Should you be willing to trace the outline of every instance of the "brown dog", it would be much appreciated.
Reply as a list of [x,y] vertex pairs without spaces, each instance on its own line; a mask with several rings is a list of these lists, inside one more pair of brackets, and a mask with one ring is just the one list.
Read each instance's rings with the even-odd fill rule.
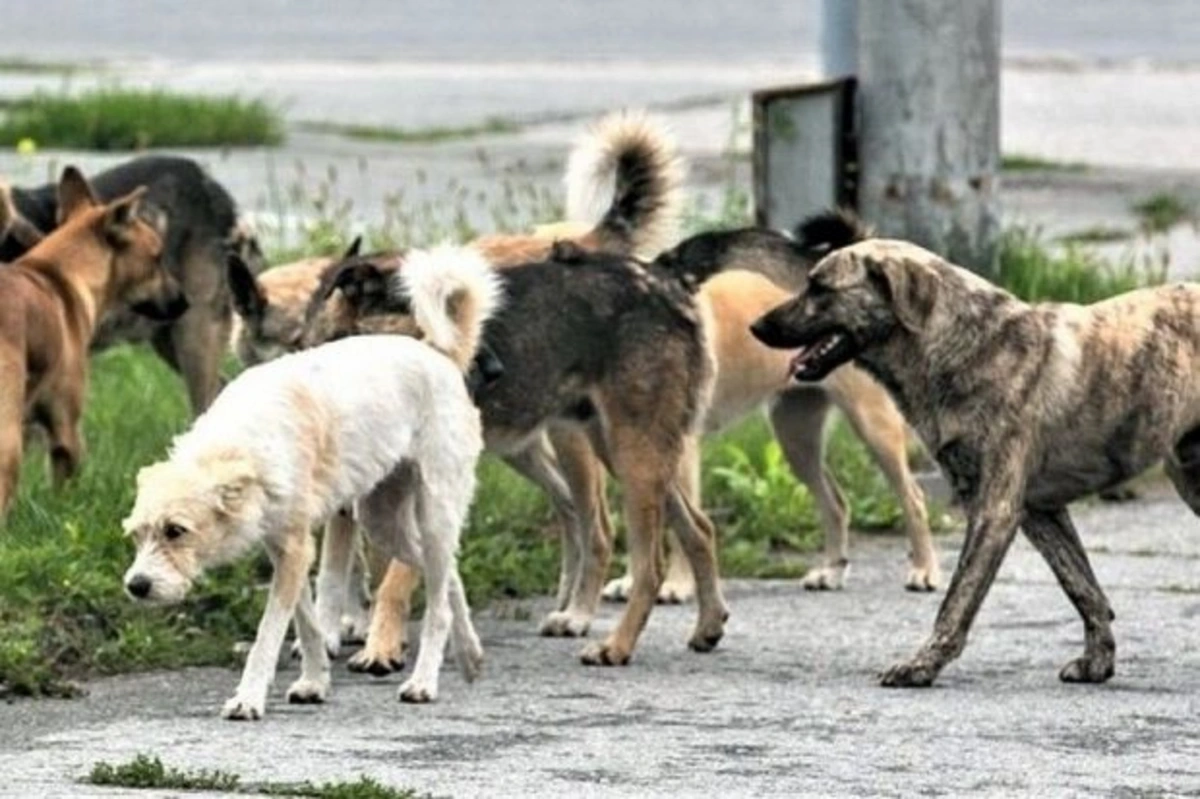
[[[174,319],[186,310],[187,304],[177,282],[161,267],[162,233],[139,216],[138,209],[144,190],[139,189],[108,204],[100,205],[78,169],[67,167],[57,189],[63,223],[18,261],[0,270],[0,384],[0,514],[7,510],[13,500],[22,459],[24,423],[37,423],[49,433],[51,468],[57,485],[76,472],[84,447],[79,428],[87,382],[89,345],[99,319],[112,307],[122,305],[157,319]],[[4,204],[0,213],[9,214],[12,206]]]
[[769,346],[795,350],[790,369],[797,380],[812,381],[853,360],[885,385],[947,474],[969,517],[965,543],[931,636],[914,657],[889,669],[882,679],[887,686],[927,686],[963,650],[970,626],[1019,527],[1043,556],[1084,622],[1085,652],[1064,666],[1059,677],[1066,682],[1103,682],[1113,675],[1115,652],[1111,608],[1092,571],[1067,509],[1070,502],[1125,481],[1165,459],[1167,473],[1189,508],[1200,514],[1200,290],[1183,283],[1136,291],[1090,305],[1022,302],[1007,292],[917,246],[900,241],[870,240],[833,252],[811,271],[807,290],[754,323],[753,334]]

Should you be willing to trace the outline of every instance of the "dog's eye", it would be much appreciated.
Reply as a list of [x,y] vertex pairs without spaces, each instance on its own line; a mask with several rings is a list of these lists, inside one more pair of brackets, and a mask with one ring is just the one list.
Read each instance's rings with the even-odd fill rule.
[[163,529],[163,535],[168,540],[175,540],[187,533],[186,528],[176,523],[167,523]]

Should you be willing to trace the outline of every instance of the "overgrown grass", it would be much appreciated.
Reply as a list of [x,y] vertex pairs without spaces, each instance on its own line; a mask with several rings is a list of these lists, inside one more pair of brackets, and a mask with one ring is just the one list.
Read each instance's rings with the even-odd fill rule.
[[1025,154],[1006,154],[1001,157],[1001,170],[1009,172],[1056,172],[1079,173],[1088,171],[1088,165],[1078,162],[1063,162]]
[[248,795],[303,797],[314,799],[419,799],[423,796],[409,789],[392,788],[365,776],[351,782],[314,783],[307,781],[298,783],[280,782],[245,782],[236,774],[219,770],[183,770],[165,766],[158,757],[141,754],[126,763],[114,765],[103,761],[96,763],[83,781],[92,785],[141,789],[172,790],[215,791]]
[[997,282],[1021,298],[1031,301],[1049,301],[1089,303],[1143,286],[1162,282],[1166,275],[1166,264],[1135,260],[1132,256],[1114,263],[1076,244],[1069,243],[1059,248],[1048,245],[1037,229],[1014,227],[1004,232],[1001,244]]
[[76,94],[39,92],[9,104],[0,120],[0,146],[13,146],[24,140],[31,140],[41,147],[93,150],[133,150],[154,147],[198,147],[276,145],[283,141],[284,129],[281,115],[265,102],[233,96],[212,96],[112,87],[92,89]]
[[500,117],[491,117],[478,124],[461,126],[437,126],[425,128],[400,128],[392,126],[381,126],[309,121],[299,123],[296,127],[311,132],[333,134],[356,140],[413,144],[423,144],[473,138],[488,135],[510,134],[520,132],[523,127],[515,121]]
[[1135,202],[1131,209],[1139,219],[1141,227],[1148,233],[1163,233],[1183,222],[1196,219],[1196,208],[1194,203],[1176,194],[1165,192],[1159,192]]

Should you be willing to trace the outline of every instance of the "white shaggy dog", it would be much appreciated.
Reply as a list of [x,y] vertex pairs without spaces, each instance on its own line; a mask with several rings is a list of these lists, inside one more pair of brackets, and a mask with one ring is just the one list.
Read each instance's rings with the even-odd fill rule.
[[235,696],[226,703],[222,715],[230,719],[260,719],[289,621],[294,615],[303,658],[301,677],[287,690],[289,702],[322,702],[329,689],[329,661],[306,578],[314,555],[311,530],[339,508],[356,502],[357,515],[376,546],[425,571],[428,598],[418,660],[399,694],[403,701],[426,702],[436,698],[439,671],[449,635],[466,678],[476,677],[483,657],[455,562],[459,537],[475,487],[475,465],[482,446],[480,420],[463,382],[484,323],[498,303],[501,288],[489,265],[473,250],[447,247],[408,254],[399,285],[423,321],[423,339],[386,335],[352,337],[248,369],[230,384],[188,432],[175,439],[168,459],[139,472],[135,506],[123,526],[137,543],[136,560],[125,575],[126,590],[137,600],[166,603],[182,600],[204,568],[237,558],[262,541],[274,564],[274,575],[264,614]]

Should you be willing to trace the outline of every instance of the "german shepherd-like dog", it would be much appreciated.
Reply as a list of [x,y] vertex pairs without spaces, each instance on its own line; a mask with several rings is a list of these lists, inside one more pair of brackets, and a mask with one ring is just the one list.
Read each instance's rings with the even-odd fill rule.
[[[49,437],[52,472],[56,485],[73,476],[83,456],[84,444],[79,427],[86,392],[89,346],[100,319],[114,307],[126,306],[152,319],[174,320],[188,308],[178,281],[162,266],[163,232],[144,219],[139,209],[146,191],[142,186],[107,204],[100,203],[80,171],[67,166],[58,185],[56,204],[62,217],[61,224],[17,261],[0,269],[0,441],[0,515],[8,509],[14,497],[22,461],[25,424],[32,423],[44,428]],[[11,230],[12,206],[0,201],[0,230]]]
[[[475,398],[481,410],[487,449],[510,457],[527,451],[546,429],[582,431],[622,485],[634,580],[625,614],[609,638],[585,647],[580,658],[588,665],[622,665],[627,663],[655,602],[662,579],[660,539],[663,524],[670,518],[696,577],[699,617],[688,646],[697,651],[711,651],[722,637],[728,613],[717,577],[714,528],[701,510],[692,504],[677,480],[686,439],[694,435],[711,392],[714,364],[691,286],[671,274],[628,257],[586,251],[575,243],[557,242],[547,260],[501,271],[504,293],[501,309],[490,321],[483,339],[505,368],[498,378],[480,388]],[[363,333],[421,334],[407,297],[366,258],[340,265],[314,303],[313,317],[324,320],[311,329],[307,344]],[[395,610],[377,601],[375,615]],[[334,313],[320,314],[326,303],[336,306]],[[597,598],[600,585],[586,588]],[[607,549],[598,573],[607,565]]]
[[[232,318],[229,289],[225,277],[226,252],[234,249],[255,271],[262,267],[262,255],[254,238],[239,224],[237,206],[226,190],[189,158],[156,155],[137,158],[92,176],[91,184],[98,198],[105,203],[145,185],[146,191],[141,206],[145,214],[162,213],[166,218],[163,261],[167,270],[182,287],[189,304],[188,312],[169,322],[150,319],[124,306],[114,305],[99,322],[93,341],[94,348],[104,348],[120,341],[150,341],[156,352],[184,378],[193,411],[198,412],[207,407],[220,388],[219,367],[227,346]],[[21,256],[44,234],[54,229],[61,217],[56,186],[52,184],[31,188],[4,188],[18,214],[7,236],[0,238],[0,261],[9,262]]]
[[1089,305],[1023,302],[974,274],[906,241],[865,240],[827,255],[811,272],[806,291],[757,320],[751,330],[766,345],[795,350],[790,368],[797,381],[815,381],[852,360],[885,385],[947,475],[968,516],[966,541],[930,638],[915,656],[890,668],[881,678],[886,686],[927,686],[964,649],[968,630],[1019,527],[1042,555],[1084,621],[1085,653],[1065,665],[1059,676],[1065,682],[1104,682],[1114,674],[1115,646],[1111,607],[1097,581],[1068,513],[1068,503],[1129,479],[1161,461],[1184,502],[1200,513],[1200,286],[1177,284],[1135,291]]

